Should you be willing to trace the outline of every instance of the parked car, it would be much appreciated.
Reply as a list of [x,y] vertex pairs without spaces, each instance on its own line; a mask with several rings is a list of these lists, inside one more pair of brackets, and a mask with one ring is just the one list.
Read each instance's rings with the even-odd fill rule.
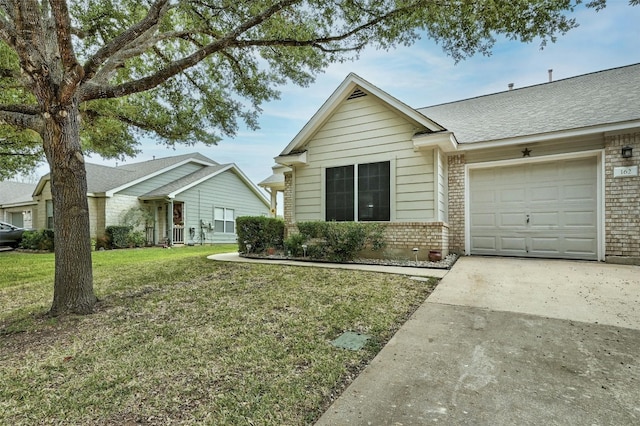
[[6,246],[17,247],[21,240],[25,229],[4,222],[0,222],[0,246]]

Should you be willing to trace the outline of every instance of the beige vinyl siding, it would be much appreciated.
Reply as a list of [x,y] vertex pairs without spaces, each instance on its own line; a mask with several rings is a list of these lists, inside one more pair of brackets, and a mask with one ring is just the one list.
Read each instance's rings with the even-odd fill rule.
[[417,221],[432,220],[434,216],[434,151],[414,152],[412,138],[417,130],[423,130],[415,124],[405,119],[373,96],[366,96],[360,98],[344,101],[316,134],[306,144],[308,165],[295,167],[295,185],[294,204],[295,221],[305,221],[322,220],[324,216],[323,186],[324,168],[385,161],[391,161],[391,220],[406,221]]
[[[266,204],[231,170],[228,170],[203,182],[196,186],[176,195],[175,202],[184,202],[185,238],[185,242],[201,243],[198,239],[198,233],[200,229],[200,221],[207,223],[214,223],[214,208],[234,209],[234,219],[240,216],[268,216],[270,207]],[[209,243],[213,242],[217,243],[224,242],[235,243],[236,239],[236,233],[216,233],[211,230],[206,229],[204,242]],[[196,228],[196,240],[192,241],[188,233],[191,227]]]
[[187,163],[176,168],[162,173],[118,192],[119,194],[126,195],[139,196],[161,187],[199,170],[204,167],[203,165],[194,163]]

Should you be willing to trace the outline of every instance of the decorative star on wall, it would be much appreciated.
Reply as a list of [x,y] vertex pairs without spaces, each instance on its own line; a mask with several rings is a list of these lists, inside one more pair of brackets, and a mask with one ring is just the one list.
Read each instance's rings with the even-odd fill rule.
[[531,150],[530,150],[527,148],[526,148],[522,151],[523,157],[530,157]]

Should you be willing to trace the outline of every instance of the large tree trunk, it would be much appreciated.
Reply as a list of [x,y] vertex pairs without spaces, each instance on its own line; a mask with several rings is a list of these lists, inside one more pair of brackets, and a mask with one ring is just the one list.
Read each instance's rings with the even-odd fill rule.
[[54,213],[55,259],[55,277],[53,302],[50,312],[51,316],[69,313],[87,314],[91,312],[97,300],[93,288],[91,249],[86,171],[79,138],[78,104],[75,99],[71,104],[51,115],[46,115],[46,128],[43,135],[45,151],[51,172],[51,185]]

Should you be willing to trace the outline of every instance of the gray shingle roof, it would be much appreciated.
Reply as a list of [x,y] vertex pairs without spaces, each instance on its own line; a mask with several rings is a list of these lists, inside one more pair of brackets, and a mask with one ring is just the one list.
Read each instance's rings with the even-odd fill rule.
[[104,166],[90,163],[86,163],[88,190],[91,193],[102,193],[119,187],[142,177],[147,176],[171,166],[190,159],[198,160],[209,164],[218,165],[218,163],[199,153],[191,153],[187,154],[169,157],[165,157],[147,161],[127,164],[114,167]]
[[635,64],[509,91],[418,109],[423,114],[454,133],[459,143],[470,143],[494,140],[616,123],[640,119],[640,64]]
[[141,198],[151,198],[164,197],[174,192],[210,175],[230,165],[219,165],[205,167],[179,179],[143,195]]
[[12,204],[27,203],[33,201],[32,196],[37,184],[13,182],[11,181],[2,181],[0,184],[0,206]]

